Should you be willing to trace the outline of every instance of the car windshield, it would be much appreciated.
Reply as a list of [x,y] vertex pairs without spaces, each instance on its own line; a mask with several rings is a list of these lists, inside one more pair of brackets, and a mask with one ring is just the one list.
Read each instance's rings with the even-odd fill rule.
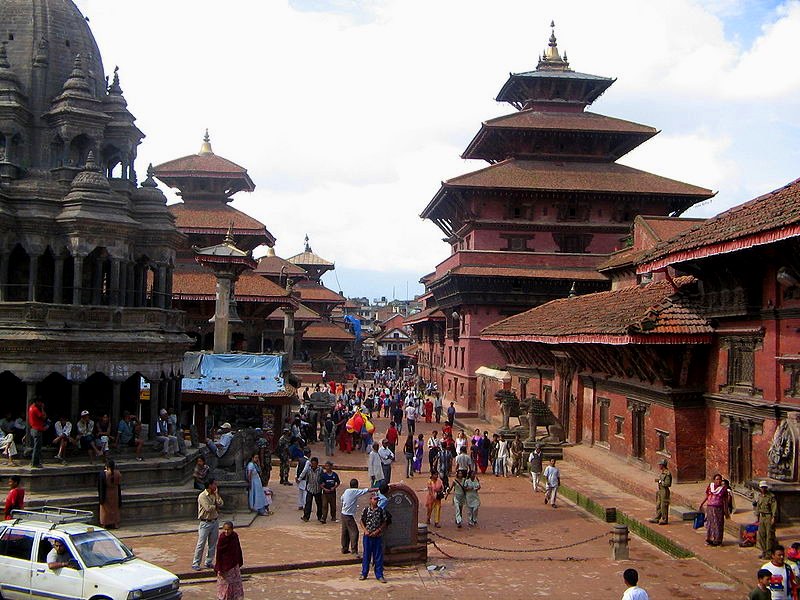
[[72,535],[71,539],[79,555],[87,567],[97,567],[124,562],[134,557],[133,553],[114,536],[106,531],[90,531],[85,533]]

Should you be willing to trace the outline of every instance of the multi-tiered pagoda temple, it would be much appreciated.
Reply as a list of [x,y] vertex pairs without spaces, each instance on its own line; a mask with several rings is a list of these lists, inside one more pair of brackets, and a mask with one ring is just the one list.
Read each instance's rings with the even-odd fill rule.
[[452,254],[422,280],[426,287],[426,309],[409,319],[419,342],[418,363],[421,376],[436,382],[447,398],[471,409],[481,409],[486,398],[479,398],[475,373],[477,367],[504,364],[504,358],[486,341],[479,340],[480,331],[495,321],[557,298],[609,289],[609,282],[596,267],[621,245],[636,215],[678,215],[697,202],[712,197],[712,191],[618,164],[618,159],[659,132],[651,127],[586,111],[616,80],[571,70],[566,54],[560,55],[554,31],[535,70],[511,75],[496,98],[513,106],[516,112],[484,122],[462,157],[487,161],[490,166],[446,181],[420,216],[434,222],[444,233]]

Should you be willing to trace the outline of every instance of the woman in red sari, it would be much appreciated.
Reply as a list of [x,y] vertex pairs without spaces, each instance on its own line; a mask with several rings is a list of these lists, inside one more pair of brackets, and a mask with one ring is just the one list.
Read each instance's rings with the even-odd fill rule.
[[243,556],[238,535],[233,529],[232,521],[226,521],[223,525],[218,541],[216,551],[216,557],[214,569],[217,575],[217,600],[240,600],[244,598],[244,593],[240,568],[243,564]]
[[729,517],[728,508],[728,488],[723,484],[723,480],[721,474],[715,474],[712,482],[706,487],[706,497],[700,505],[699,510],[705,505],[707,535],[706,544],[712,546],[718,546],[722,545],[724,526],[724,519]]
[[430,423],[432,422],[433,408],[433,402],[429,397],[424,404],[424,408],[425,422]]

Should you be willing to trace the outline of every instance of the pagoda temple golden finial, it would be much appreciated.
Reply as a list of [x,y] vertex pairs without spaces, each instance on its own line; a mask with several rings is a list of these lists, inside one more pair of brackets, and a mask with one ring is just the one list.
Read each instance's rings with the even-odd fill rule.
[[231,221],[225,238],[223,243],[229,244],[227,245],[233,246],[235,245],[235,241],[233,237],[233,229],[234,225],[233,221]]
[[202,155],[207,154],[214,154],[210,144],[210,138],[208,129],[206,129],[205,134],[203,138],[203,143],[201,144],[201,148],[198,154]]
[[550,24],[551,30],[551,34],[548,41],[548,46],[541,55],[537,69],[552,70],[569,71],[569,64],[566,58],[566,52],[563,58],[559,53],[556,36],[554,30],[556,24],[552,20]]
[[545,51],[545,60],[554,61],[560,61],[561,59],[558,51],[557,44],[557,39],[554,32],[554,28],[555,26],[554,21],[551,21],[551,34],[549,38],[548,48]]

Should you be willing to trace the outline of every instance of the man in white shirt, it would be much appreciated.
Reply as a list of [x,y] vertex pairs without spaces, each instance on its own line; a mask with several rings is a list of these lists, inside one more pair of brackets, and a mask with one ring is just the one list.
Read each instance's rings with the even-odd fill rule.
[[800,574],[796,563],[789,564],[785,562],[785,548],[781,545],[775,545],[772,551],[771,560],[760,568],[770,571],[771,575],[768,588],[772,596],[772,600],[789,600],[792,598],[791,585],[792,580],[796,581]]
[[375,487],[379,486],[382,481],[384,476],[379,452],[379,445],[376,441],[372,446],[372,450],[368,456],[368,474],[370,478],[371,485]]
[[649,596],[644,589],[638,586],[638,578],[639,578],[637,570],[630,568],[623,571],[623,577],[624,581],[628,587],[623,594],[622,600],[649,600]]
[[63,414],[60,419],[54,424],[54,428],[56,436],[52,444],[58,447],[58,451],[56,458],[65,464],[65,454],[68,443],[71,441],[72,424]]
[[549,500],[553,508],[556,508],[556,503],[557,491],[560,484],[560,470],[555,466],[556,460],[551,458],[549,466],[545,468],[543,475],[546,482],[546,490],[544,502],[546,505]]
[[395,459],[395,454],[390,450],[388,440],[384,439],[382,442],[382,447],[377,451],[380,458],[383,475],[383,482],[388,485],[391,481],[391,471],[392,463]]
[[362,496],[371,492],[377,491],[377,487],[367,488],[358,488],[359,483],[357,479],[351,479],[349,488],[344,491],[341,496],[341,507],[340,514],[342,523],[341,528],[341,552],[344,554],[351,553],[358,556],[358,544],[359,532],[357,523],[355,517],[357,510],[358,499]]
[[[209,448],[215,453],[217,457],[221,457],[226,453],[232,442],[234,435],[231,431],[231,424],[226,422],[222,424],[221,428],[222,432],[219,439],[215,442],[209,440],[208,444]],[[177,447],[177,437],[176,439],[176,449]]]
[[[165,458],[173,454],[178,455],[178,444],[176,435],[171,435],[170,430],[171,429],[167,411],[164,409],[160,409],[159,418],[156,422],[155,431],[155,440],[163,445],[162,450],[162,454]],[[209,446],[212,444],[209,441]]]
[[415,424],[417,416],[417,407],[413,404],[409,404],[405,409],[405,414],[407,422],[407,430],[409,434],[415,433]]

